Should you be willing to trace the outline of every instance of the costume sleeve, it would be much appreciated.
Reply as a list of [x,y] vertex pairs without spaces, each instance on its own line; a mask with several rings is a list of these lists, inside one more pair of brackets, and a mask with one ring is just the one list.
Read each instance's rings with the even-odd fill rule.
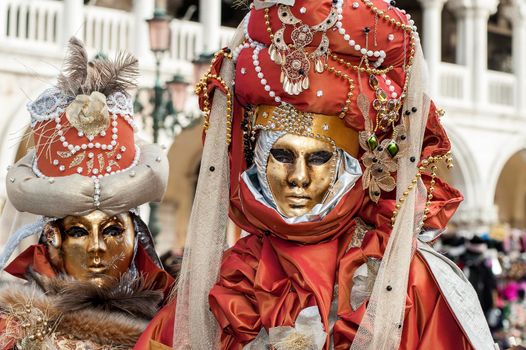
[[468,350],[472,350],[473,348],[459,323],[456,319],[432,274],[427,265],[419,254],[415,254],[411,264],[408,286],[408,300],[406,304],[406,314],[404,322],[404,330],[402,336],[401,348],[414,349],[429,349],[444,350],[449,349]]
[[[467,350],[472,350],[473,348],[459,323],[452,312],[431,272],[421,256],[417,253],[413,258],[410,266],[404,322],[400,349]],[[378,230],[371,230],[366,234],[361,247],[350,248],[340,262],[339,281],[339,299],[338,319],[333,330],[335,346],[335,350],[349,349],[359,327],[365,312],[367,301],[363,302],[355,311],[348,301],[350,300],[354,282],[353,277],[357,269],[365,262],[380,261],[388,239],[388,234]]]
[[161,309],[152,320],[144,331],[133,349],[134,350],[156,350],[155,343],[159,343],[166,346],[171,347],[173,342],[174,327],[176,306],[176,302],[172,301]]
[[241,350],[243,346],[257,337],[261,327],[261,322],[253,289],[256,270],[258,263],[261,244],[256,236],[250,236],[237,242],[235,246],[226,252],[222,262],[220,280],[212,289],[209,296],[210,307],[218,322],[221,330],[221,349]]

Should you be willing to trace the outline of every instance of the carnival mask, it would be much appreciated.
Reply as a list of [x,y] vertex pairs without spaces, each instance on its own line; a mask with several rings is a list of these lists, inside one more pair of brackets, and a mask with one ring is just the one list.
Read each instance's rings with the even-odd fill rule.
[[266,172],[268,183],[277,206],[280,212],[287,217],[297,217],[310,212],[314,206],[322,202],[333,182],[336,160],[333,146],[326,142],[312,138],[290,134],[286,134],[275,142],[270,152]]
[[135,232],[131,216],[128,212],[110,217],[101,211],[96,210],[84,216],[68,216],[63,219],[46,225],[44,232],[47,239],[51,260],[55,268],[80,281],[89,281],[99,286],[103,286],[120,276],[128,270],[134,254]]

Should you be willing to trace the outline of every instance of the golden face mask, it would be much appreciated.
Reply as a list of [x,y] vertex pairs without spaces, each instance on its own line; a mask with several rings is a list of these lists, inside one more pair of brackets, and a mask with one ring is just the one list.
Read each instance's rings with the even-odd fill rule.
[[322,202],[333,182],[336,163],[336,158],[333,146],[326,142],[312,138],[290,134],[286,134],[275,142],[270,152],[266,170],[266,174],[269,186],[279,211],[287,217],[297,217],[309,213],[315,205]]
[[101,211],[97,210],[85,216],[68,216],[61,220],[46,225],[44,232],[48,241],[49,252],[53,265],[59,270],[80,281],[89,281],[99,286],[105,286],[114,279],[118,278],[129,269],[134,254],[135,232],[131,216],[128,212],[110,217]]

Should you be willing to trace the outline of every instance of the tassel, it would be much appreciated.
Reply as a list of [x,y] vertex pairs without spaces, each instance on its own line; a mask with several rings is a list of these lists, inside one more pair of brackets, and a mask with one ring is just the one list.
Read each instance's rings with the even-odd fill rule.
[[316,346],[313,341],[311,336],[305,335],[298,332],[294,332],[289,334],[286,338],[272,345],[278,350],[293,350],[312,349]]
[[285,76],[283,83],[283,87],[286,92],[290,94],[291,89],[290,84],[288,79],[289,78]]
[[302,90],[306,90],[309,89],[310,85],[310,81],[308,76],[304,78],[302,84]]

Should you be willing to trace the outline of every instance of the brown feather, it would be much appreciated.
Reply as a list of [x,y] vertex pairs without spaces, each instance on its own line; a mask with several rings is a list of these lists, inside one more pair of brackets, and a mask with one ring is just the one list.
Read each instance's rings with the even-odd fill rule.
[[232,6],[232,8],[239,9],[248,9],[250,8],[248,0],[234,0]]
[[139,70],[138,60],[131,54],[123,52],[118,53],[113,61],[105,57],[97,57],[88,62],[88,55],[83,43],[73,36],[69,42],[68,49],[68,53],[64,62],[63,69],[58,78],[57,87],[63,92],[68,95],[75,96],[79,94],[84,94],[88,95],[95,91],[101,92],[107,96],[117,91],[125,93],[127,91],[136,87]]
[[72,37],[69,41],[68,47],[67,49],[68,53],[64,62],[62,71],[58,77],[57,87],[64,93],[68,95],[74,96],[80,93],[80,90],[86,79],[87,75],[87,71],[88,55],[83,43],[79,39]]
[[117,91],[125,92],[126,91],[135,88],[137,85],[137,80],[139,73],[139,69],[138,60],[133,55],[123,52],[119,52],[110,66],[108,66],[109,73],[103,77],[106,79],[103,82],[103,89],[101,92],[107,95]]

